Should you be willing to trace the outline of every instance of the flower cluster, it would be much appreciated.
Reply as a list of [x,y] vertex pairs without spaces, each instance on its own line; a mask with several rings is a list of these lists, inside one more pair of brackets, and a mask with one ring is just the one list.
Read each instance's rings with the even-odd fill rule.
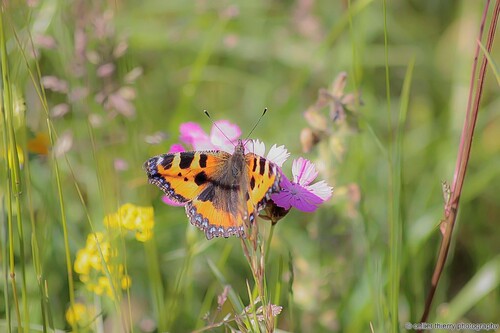
[[[74,268],[79,275],[80,280],[85,284],[87,289],[98,295],[106,294],[113,299],[113,288],[127,289],[130,285],[131,281],[129,276],[125,274],[123,264],[117,263],[118,255],[117,251],[112,248],[110,236],[107,233],[97,232],[88,235],[85,247],[81,249],[77,252]],[[143,242],[151,238],[154,225],[153,207],[141,207],[128,203],[123,205],[115,212],[105,217],[104,222],[107,227],[121,232],[125,231],[133,231],[137,240]]]
[[[304,112],[304,117],[309,126],[302,129],[300,136],[302,147],[304,152],[308,152],[321,141],[329,139],[334,152],[340,156],[343,152],[343,140],[346,135],[354,129],[357,129],[356,108],[363,104],[357,93],[344,93],[347,80],[347,74],[342,71],[337,77],[329,89],[320,89],[316,102]],[[324,111],[329,114],[327,116]]]
[[77,302],[66,310],[65,316],[66,320],[71,326],[75,326],[84,327],[88,325],[94,318],[96,314],[94,307],[86,305],[80,302]]
[[74,268],[79,275],[80,280],[83,282],[88,290],[98,295],[106,295],[113,300],[117,288],[125,289],[129,288],[131,281],[130,277],[124,273],[124,268],[123,264],[116,263],[118,255],[116,251],[112,249],[110,241],[104,233],[98,232],[88,235],[85,247],[81,249],[77,252]]
[[[40,79],[44,88],[62,97],[63,102],[52,107],[50,112],[53,119],[64,117],[69,113],[88,109],[88,101],[91,97],[97,104],[101,105],[105,113],[90,113],[89,118],[92,125],[97,126],[119,115],[128,118],[134,117],[136,113],[134,102],[136,95],[135,83],[142,74],[142,68],[137,67],[124,74],[120,67],[120,63],[128,50],[128,44],[124,36],[119,36],[113,24],[114,12],[110,10],[105,10],[99,5],[83,3],[78,4],[79,19],[72,22],[74,31],[72,43],[74,48],[69,61],[55,68],[64,68],[64,75],[70,74],[71,80],[65,80],[60,72],[52,75],[45,75]],[[34,37],[35,55],[46,54],[50,60],[56,53],[60,53],[60,43],[55,36],[39,34]],[[62,58],[57,56],[58,61]]]
[[[317,149],[319,159],[328,163],[327,168],[334,169],[339,165],[343,163],[349,140],[351,136],[359,131],[358,120],[358,108],[363,105],[359,92],[345,92],[347,81],[347,74],[341,71],[328,89],[320,89],[318,95],[317,99],[303,114],[305,120],[308,126],[302,129],[300,137],[303,152],[308,153],[319,144],[323,145],[323,149]],[[357,183],[351,183],[340,186],[336,186],[336,201],[345,203],[340,207],[350,219],[358,216],[358,209],[361,198],[361,191]],[[335,175],[331,176],[330,181],[335,181]]]
[[105,225],[109,228],[119,229],[123,231],[130,231],[135,233],[135,238],[139,241],[144,242],[148,240],[152,237],[154,225],[154,214],[153,207],[144,207],[136,206],[130,203],[126,203],[119,208],[117,212],[107,215],[104,220]]
[[[332,196],[332,188],[324,180],[311,185],[316,178],[318,173],[313,163],[304,158],[295,159],[292,164],[292,179],[287,178],[281,168],[290,155],[284,146],[273,145],[265,155],[266,148],[264,143],[258,140],[249,140],[245,145],[246,151],[265,157],[278,166],[281,174],[280,187],[280,192],[272,194],[267,208],[271,208],[266,216],[275,223],[287,213],[292,207],[305,212],[313,212],[324,202]],[[209,135],[204,131],[199,124],[191,122],[180,125],[180,140],[182,144],[171,145],[170,152],[184,151],[186,146],[194,150],[221,150],[233,154],[235,146],[234,142],[241,136],[241,131],[238,126],[225,120],[214,122]],[[163,201],[170,205],[180,205],[164,196]]]

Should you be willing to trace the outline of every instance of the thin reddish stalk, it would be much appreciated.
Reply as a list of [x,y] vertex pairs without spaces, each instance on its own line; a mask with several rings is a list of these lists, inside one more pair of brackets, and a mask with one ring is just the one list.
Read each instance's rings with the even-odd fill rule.
[[[478,57],[480,49],[479,43],[482,39],[483,32],[490,3],[489,0],[486,3],[482,18],[478,41],[474,58],[466,115],[459,148],[453,182],[451,188],[451,195],[444,208],[444,217],[445,232],[440,247],[438,259],[435,267],[431,282],[431,286],[426,299],[424,311],[421,320],[422,323],[427,320],[434,295],[448,255],[452,234],[456,219],[462,189],[469,160],[472,143],[480,102],[482,94],[488,59],[483,55],[474,98],[473,97],[476,70]],[[500,10],[500,0],[497,0],[491,20],[487,40],[486,48],[489,53],[492,47]]]

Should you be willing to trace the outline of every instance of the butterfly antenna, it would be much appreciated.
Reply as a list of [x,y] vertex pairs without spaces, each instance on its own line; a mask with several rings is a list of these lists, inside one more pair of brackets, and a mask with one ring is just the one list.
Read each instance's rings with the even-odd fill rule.
[[263,112],[251,130],[244,141],[245,141],[245,145],[248,140],[250,136],[258,125],[263,117],[266,113],[268,109],[266,107],[263,111]]
[[236,146],[233,141],[234,140],[229,139],[228,137],[222,130],[212,119],[210,115],[207,110],[204,110],[205,115],[209,118],[212,123],[222,134],[225,138],[235,146]]

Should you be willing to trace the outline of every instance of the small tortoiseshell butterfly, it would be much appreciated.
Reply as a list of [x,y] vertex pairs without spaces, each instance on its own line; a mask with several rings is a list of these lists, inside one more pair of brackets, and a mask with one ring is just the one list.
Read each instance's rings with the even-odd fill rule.
[[239,139],[233,154],[218,150],[208,151],[193,151],[173,153],[160,155],[150,158],[144,165],[150,183],[155,185],[164,191],[168,198],[185,205],[186,212],[190,222],[205,232],[207,238],[236,236],[246,237],[245,221],[253,222],[258,212],[265,207],[271,193],[279,192],[280,174],[276,165],[268,160],[253,153],[245,153],[245,144]]

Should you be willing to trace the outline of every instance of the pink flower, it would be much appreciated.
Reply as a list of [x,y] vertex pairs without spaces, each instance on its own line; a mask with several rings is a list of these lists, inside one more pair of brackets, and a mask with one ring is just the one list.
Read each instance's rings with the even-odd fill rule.
[[171,145],[171,146],[169,150],[169,153],[174,153],[181,152],[185,151],[184,147],[180,144],[175,144]]
[[166,204],[172,206],[185,206],[186,203],[180,203],[177,201],[171,199],[167,196],[165,194],[162,198],[162,201]]
[[313,163],[303,158],[299,158],[293,161],[292,169],[293,181],[290,181],[286,176],[282,174],[280,184],[282,190],[278,193],[272,194],[271,198],[277,206],[281,207],[288,210],[293,207],[305,212],[312,212],[316,210],[318,206],[327,200],[331,198],[333,188],[329,186],[325,181],[321,181],[312,185],[308,185],[317,177],[318,173]]
[[214,123],[218,126],[213,125],[209,136],[198,123],[190,122],[181,124],[180,129],[180,139],[183,143],[191,146],[195,150],[222,150],[231,153],[234,151],[234,142],[241,136],[241,131],[239,127],[226,120],[221,120]]
[[[192,122],[184,123],[180,125],[180,141],[189,146],[193,150],[197,150],[201,151],[208,150],[221,150],[233,154],[235,145],[241,134],[240,128],[236,125],[226,120],[219,120],[214,123],[218,126],[212,125],[210,136],[203,130],[199,124]],[[286,160],[291,155],[283,145],[279,146],[275,144],[271,147],[266,157],[265,154],[265,144],[259,140],[249,140],[245,142],[245,153],[251,152],[255,154],[266,158],[281,167]],[[180,144],[173,144],[170,148],[169,153],[181,152],[187,150]]]

